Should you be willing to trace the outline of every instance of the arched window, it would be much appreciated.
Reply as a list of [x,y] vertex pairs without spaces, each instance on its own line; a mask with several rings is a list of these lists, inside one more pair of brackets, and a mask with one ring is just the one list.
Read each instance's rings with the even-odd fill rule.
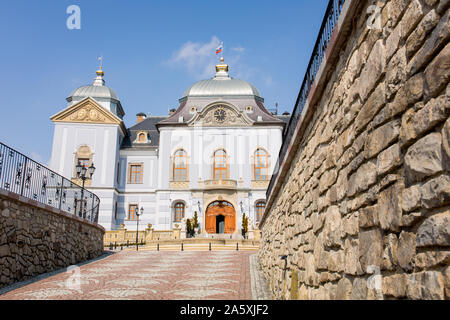
[[228,178],[227,161],[227,155],[225,151],[226,150],[221,149],[217,150],[214,154],[214,159],[213,176],[215,180],[223,180]]
[[176,181],[187,181],[187,153],[183,150],[182,149],[175,152],[173,160],[173,180]]
[[257,149],[255,152],[254,163],[254,174],[255,180],[259,181],[263,181],[268,180],[269,176],[269,167],[268,154],[265,150],[261,149]]
[[92,164],[92,160],[93,154],[89,146],[85,145],[79,147],[75,154],[74,168],[73,175],[75,177],[77,177],[76,166],[79,164],[87,168]]
[[181,202],[179,202],[175,204],[174,218],[174,222],[181,222],[185,215],[185,204]]
[[262,216],[264,213],[265,208],[266,204],[264,201],[260,201],[256,203],[256,220],[259,222],[261,220]]

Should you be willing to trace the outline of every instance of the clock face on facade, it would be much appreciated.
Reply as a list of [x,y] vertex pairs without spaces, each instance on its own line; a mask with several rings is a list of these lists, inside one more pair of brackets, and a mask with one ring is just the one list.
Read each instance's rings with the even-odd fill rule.
[[224,109],[220,108],[216,110],[215,109],[214,116],[217,122],[224,122],[226,118],[226,113]]

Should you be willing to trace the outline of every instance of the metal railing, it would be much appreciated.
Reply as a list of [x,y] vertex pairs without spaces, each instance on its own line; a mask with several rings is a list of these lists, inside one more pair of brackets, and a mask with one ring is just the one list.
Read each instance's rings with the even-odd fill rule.
[[266,193],[266,197],[268,200],[273,188],[283,161],[286,155],[290,143],[307,99],[316,76],[326,52],[329,43],[331,39],[345,0],[330,0],[312,53],[300,90],[299,94],[294,107],[290,120],[283,133],[283,142],[278,156],[277,163]]
[[[98,223],[98,218],[100,199],[95,195],[84,188],[84,193],[81,187],[42,165],[0,142],[0,188],[5,190],[72,214],[91,222]],[[83,199],[81,198],[83,193]],[[81,205],[83,200],[83,206]]]

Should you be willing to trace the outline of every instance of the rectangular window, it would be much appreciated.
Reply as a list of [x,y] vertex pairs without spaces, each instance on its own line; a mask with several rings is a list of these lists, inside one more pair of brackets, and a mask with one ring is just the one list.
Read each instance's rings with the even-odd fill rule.
[[143,183],[143,164],[129,164],[129,168],[128,181],[129,184],[138,184]]
[[81,158],[79,158],[78,161],[83,167],[88,168],[89,166],[89,159]]
[[136,214],[138,209],[138,205],[134,204],[130,204],[129,207],[128,216],[128,220],[136,220],[137,218]]

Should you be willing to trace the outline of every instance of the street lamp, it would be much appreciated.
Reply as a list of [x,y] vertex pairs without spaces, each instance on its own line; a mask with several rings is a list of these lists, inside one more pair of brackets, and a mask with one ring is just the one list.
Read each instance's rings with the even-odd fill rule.
[[[76,170],[77,178],[82,180],[81,200],[80,209],[80,217],[86,218],[85,213],[83,213],[83,202],[84,192],[85,180],[88,179],[92,179],[92,177],[96,169],[93,162],[89,168],[85,167],[87,166],[82,165],[80,161],[78,161],[78,163],[76,167]],[[89,176],[86,175],[88,170],[89,172]]]
[[137,218],[137,222],[136,239],[136,251],[138,251],[138,234],[139,228],[138,230],[139,224],[139,216],[143,214],[144,210],[142,206],[140,209],[140,214],[138,209],[136,213]]

